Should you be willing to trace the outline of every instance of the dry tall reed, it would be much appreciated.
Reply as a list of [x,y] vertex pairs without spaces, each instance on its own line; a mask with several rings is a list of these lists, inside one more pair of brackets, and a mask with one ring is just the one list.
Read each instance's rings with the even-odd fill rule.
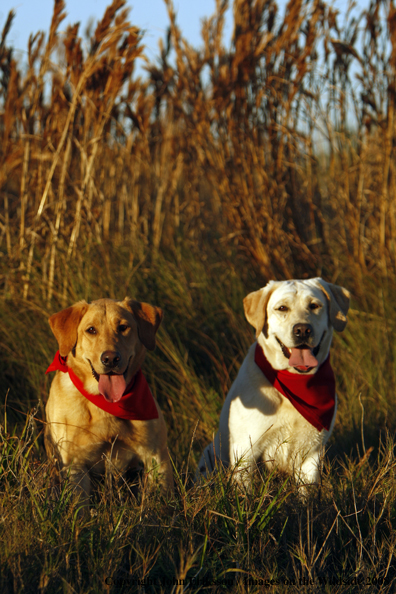
[[[356,280],[370,272],[387,273],[396,269],[396,233],[394,135],[396,17],[393,1],[373,0],[361,14],[349,10],[344,23],[336,10],[320,1],[290,1],[282,18],[275,0],[235,0],[232,44],[226,48],[222,35],[228,0],[217,0],[215,14],[202,24],[202,46],[194,49],[181,34],[171,0],[166,0],[169,17],[169,35],[161,45],[157,64],[147,62],[140,31],[129,23],[124,0],[114,0],[89,38],[86,52],[77,25],[68,27],[64,36],[58,32],[66,11],[63,0],[56,0],[48,40],[40,33],[29,39],[27,71],[16,61],[6,41],[14,13],[8,15],[0,41],[0,147],[1,239],[7,261],[7,291],[18,291],[22,282],[24,297],[28,299],[32,268],[40,269],[47,304],[54,296],[67,302],[69,264],[79,246],[102,241],[129,245],[138,258],[144,242],[153,254],[185,241],[212,249],[225,244],[237,249],[265,278],[321,274],[334,279],[352,266]],[[137,59],[144,60],[147,78],[135,77]]]

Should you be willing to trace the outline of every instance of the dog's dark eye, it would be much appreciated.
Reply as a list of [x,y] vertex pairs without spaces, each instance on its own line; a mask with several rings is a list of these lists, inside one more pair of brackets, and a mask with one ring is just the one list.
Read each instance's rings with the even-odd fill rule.
[[128,329],[128,326],[125,324],[120,324],[118,328],[119,332],[123,333],[124,332]]
[[95,335],[96,333],[96,329],[92,326],[90,327],[85,331],[88,333],[92,335]]
[[278,311],[284,312],[288,311],[288,307],[284,305],[280,305],[282,306],[278,307]]
[[315,310],[319,308],[320,306],[316,303],[311,303],[309,306],[309,307],[311,310]]

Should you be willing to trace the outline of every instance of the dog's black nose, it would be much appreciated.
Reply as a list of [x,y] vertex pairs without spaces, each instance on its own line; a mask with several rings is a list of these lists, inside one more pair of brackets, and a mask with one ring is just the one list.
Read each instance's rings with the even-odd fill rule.
[[309,324],[304,324],[300,323],[302,324],[295,324],[293,327],[293,334],[298,338],[305,340],[309,339],[313,334],[313,327]]
[[101,360],[102,364],[110,369],[111,369],[117,366],[121,359],[121,356],[119,352],[117,352],[108,350],[103,352],[101,356]]

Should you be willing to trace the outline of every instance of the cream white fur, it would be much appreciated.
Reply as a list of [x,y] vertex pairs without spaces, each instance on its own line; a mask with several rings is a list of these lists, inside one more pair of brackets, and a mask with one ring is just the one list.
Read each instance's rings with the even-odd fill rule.
[[[336,406],[329,431],[324,429],[320,432],[307,421],[281,393],[272,386],[254,361],[256,342],[251,347],[228,394],[221,413],[219,429],[214,439],[205,449],[198,466],[198,473],[205,474],[211,472],[220,464],[236,468],[235,477],[244,483],[257,462],[263,461],[270,467],[276,466],[294,476],[299,484],[318,483],[320,476],[320,462],[323,449],[332,432],[336,415]],[[284,369],[297,374],[299,370],[289,366],[289,361],[282,351],[279,339],[289,350],[296,345],[293,327],[297,324],[309,324],[314,329],[308,345],[313,349],[320,343],[320,347],[316,357],[319,365],[307,372],[315,374],[320,364],[328,357],[334,327],[338,331],[342,331],[346,324],[346,315],[349,305],[349,294],[346,289],[326,282],[319,278],[309,280],[271,281],[263,288],[247,296],[244,301],[245,314],[249,322],[255,327],[257,340],[262,348],[267,359],[275,369]]]

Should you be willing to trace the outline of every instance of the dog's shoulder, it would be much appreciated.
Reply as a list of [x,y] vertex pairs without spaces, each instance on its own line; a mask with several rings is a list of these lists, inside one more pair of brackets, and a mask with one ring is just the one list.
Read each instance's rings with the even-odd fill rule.
[[247,407],[251,407],[262,408],[264,401],[272,402],[279,407],[282,399],[277,390],[274,388],[255,362],[255,353],[258,342],[254,342],[250,347],[246,356],[240,368],[237,376],[227,396],[227,400],[233,400],[237,398]]
[[46,407],[47,420],[56,421],[62,420],[67,423],[69,419],[79,418],[79,424],[85,425],[91,423],[96,416],[102,416],[107,414],[87,400],[78,390],[71,381],[69,374],[57,371],[51,385],[48,401]]

